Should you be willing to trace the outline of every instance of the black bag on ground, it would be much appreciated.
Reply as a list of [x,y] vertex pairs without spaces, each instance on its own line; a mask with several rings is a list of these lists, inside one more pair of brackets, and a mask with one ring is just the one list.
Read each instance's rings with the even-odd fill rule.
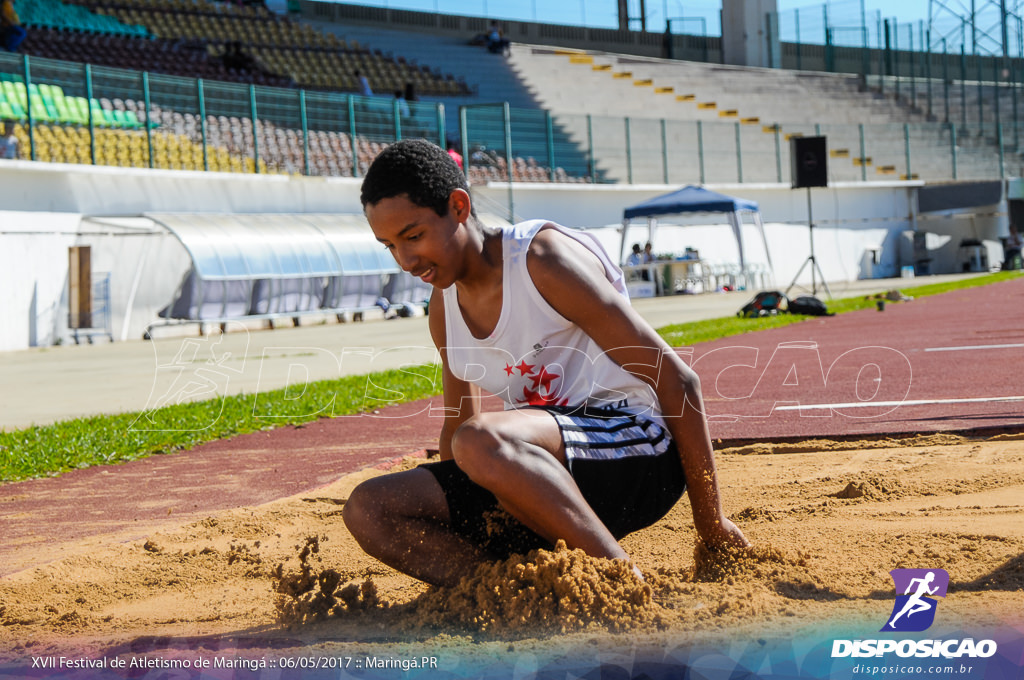
[[827,306],[819,299],[813,296],[801,296],[789,301],[788,307],[788,311],[793,314],[799,314],[817,316],[831,316],[833,313],[828,312]]
[[764,316],[776,315],[787,311],[787,304],[788,300],[784,294],[778,291],[761,291],[756,294],[752,300],[742,307],[737,316],[744,318],[754,318]]

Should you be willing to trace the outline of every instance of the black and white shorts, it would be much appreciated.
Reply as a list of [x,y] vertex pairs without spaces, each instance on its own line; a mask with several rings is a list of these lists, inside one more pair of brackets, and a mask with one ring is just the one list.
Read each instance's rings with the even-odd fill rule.
[[[658,521],[678,502],[687,487],[678,451],[665,429],[647,418],[616,411],[583,413],[549,408],[559,425],[566,448],[569,471],[586,501],[617,540]],[[551,544],[504,512],[491,492],[473,482],[452,460],[421,465],[433,474],[445,494],[453,530],[499,559],[539,548],[551,549]]]

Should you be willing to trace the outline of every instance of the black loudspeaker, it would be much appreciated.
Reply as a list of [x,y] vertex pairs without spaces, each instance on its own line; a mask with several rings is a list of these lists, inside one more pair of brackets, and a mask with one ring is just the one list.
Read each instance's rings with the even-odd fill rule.
[[815,137],[791,137],[791,164],[792,188],[819,187],[828,187],[827,152],[826,137],[821,136]]

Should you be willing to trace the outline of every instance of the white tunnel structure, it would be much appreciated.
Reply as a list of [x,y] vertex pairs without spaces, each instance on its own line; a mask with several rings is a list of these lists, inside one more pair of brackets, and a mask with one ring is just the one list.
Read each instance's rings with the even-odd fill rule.
[[358,311],[378,305],[423,304],[429,297],[431,287],[399,269],[390,254],[376,241],[362,216],[330,214],[217,215],[186,213],[148,213],[144,216],[173,234],[187,250],[192,266],[185,274],[171,302],[157,314],[160,318],[196,321],[220,321],[244,318],[264,318],[320,312]]

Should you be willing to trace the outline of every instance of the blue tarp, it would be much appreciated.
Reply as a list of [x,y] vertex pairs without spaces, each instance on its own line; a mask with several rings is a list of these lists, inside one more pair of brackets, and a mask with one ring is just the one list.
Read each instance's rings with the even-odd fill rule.
[[753,201],[731,197],[697,186],[689,185],[676,191],[653,198],[624,210],[624,218],[629,219],[637,217],[647,217],[692,212],[709,212],[728,213],[740,211],[758,211],[758,204]]

